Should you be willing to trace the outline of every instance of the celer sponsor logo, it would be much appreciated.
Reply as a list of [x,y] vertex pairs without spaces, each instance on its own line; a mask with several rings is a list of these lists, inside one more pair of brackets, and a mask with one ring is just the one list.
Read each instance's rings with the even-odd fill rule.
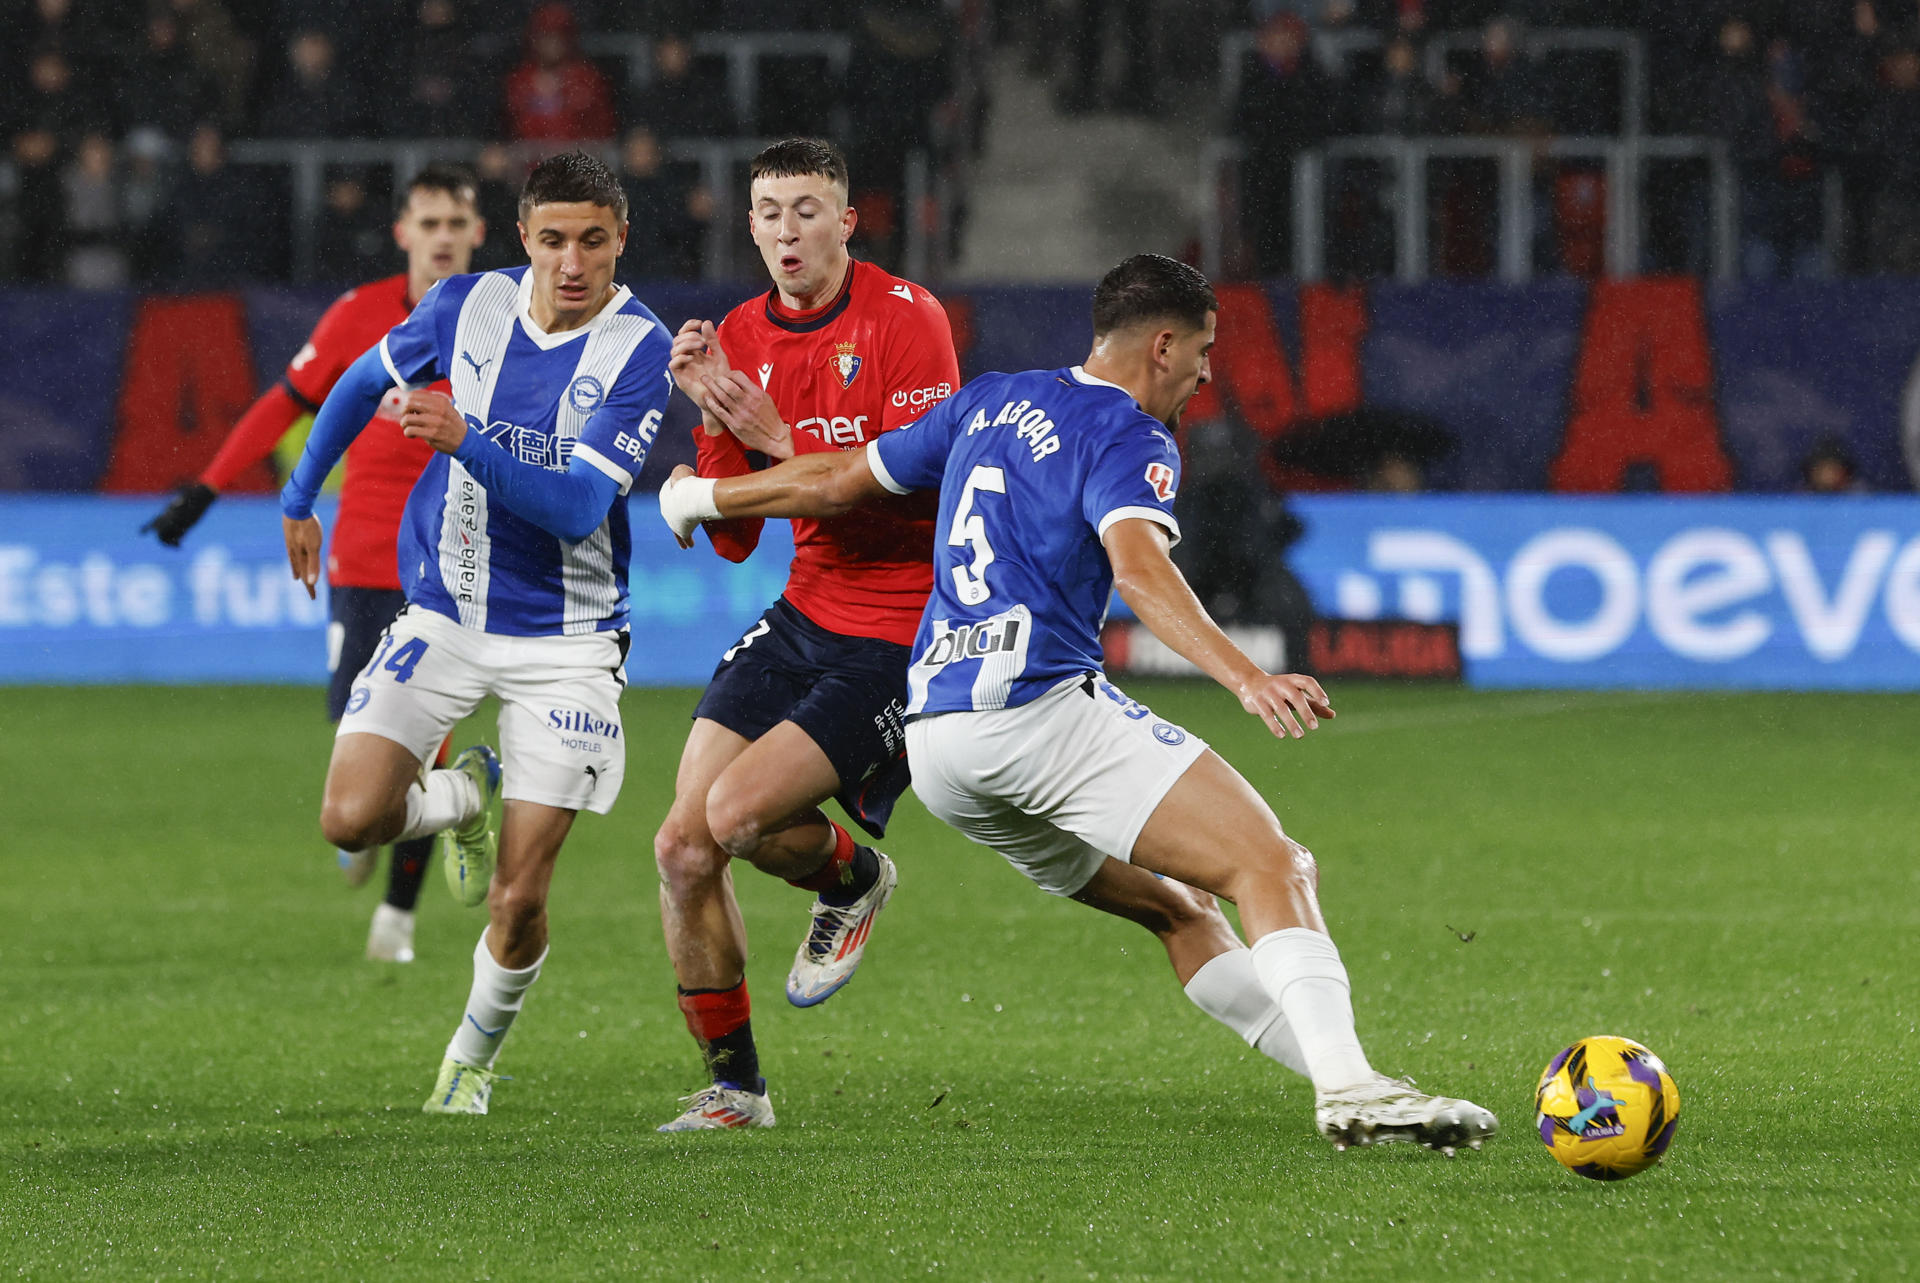
[[609,739],[619,739],[620,727],[617,722],[597,716],[584,710],[566,709],[551,709],[547,716],[549,724],[554,730],[581,734],[603,736]]
[[[1556,526],[1532,535],[1501,565],[1449,530],[1387,527],[1367,533],[1365,568],[1342,569],[1333,584],[1335,613],[1351,618],[1398,617],[1431,622],[1457,613],[1462,654],[1472,661],[1508,657],[1511,640],[1532,654],[1569,665],[1597,660],[1619,651],[1643,624],[1663,650],[1683,659],[1721,665],[1795,637],[1812,658],[1829,665],[1853,656],[1878,607],[1888,629],[1907,649],[1920,653],[1920,535],[1905,539],[1888,529],[1859,530],[1849,546],[1823,547],[1820,568],[1806,534],[1791,528],[1753,532],[1707,525],[1674,532],[1639,559],[1610,532],[1586,526]],[[1554,580],[1584,586],[1577,607],[1548,590]]]
[[947,630],[935,636],[924,655],[917,661],[920,666],[942,666],[973,659],[979,659],[998,652],[1015,650],[1022,627],[1022,621],[1017,618],[996,618]]
[[827,444],[842,446],[861,444],[867,439],[864,428],[868,416],[863,415],[851,418],[845,416],[821,417],[812,417],[801,420],[795,425],[798,429],[808,431]]
[[953,386],[945,381],[938,384],[923,388],[897,390],[892,394],[891,403],[895,408],[927,409],[950,396],[953,391]]

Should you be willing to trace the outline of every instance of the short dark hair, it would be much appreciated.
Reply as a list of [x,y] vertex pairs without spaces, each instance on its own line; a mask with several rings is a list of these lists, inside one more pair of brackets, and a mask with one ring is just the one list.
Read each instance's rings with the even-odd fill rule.
[[798,177],[818,175],[838,184],[844,192],[849,189],[849,172],[845,156],[835,144],[825,139],[794,137],[772,143],[753,157],[749,169],[749,183],[764,177]]
[[518,217],[524,224],[535,206],[554,203],[587,203],[607,207],[615,213],[617,224],[625,223],[627,216],[627,200],[625,192],[611,169],[598,158],[581,151],[572,151],[548,157],[537,164],[529,174],[519,196]]
[[1093,328],[1096,338],[1121,328],[1148,321],[1176,321],[1195,331],[1204,326],[1208,312],[1218,312],[1218,298],[1204,275],[1191,266],[1160,254],[1142,253],[1124,260],[1103,277],[1094,291],[1092,309]]
[[416,173],[401,189],[396,203],[395,216],[399,218],[405,215],[415,194],[419,192],[440,192],[468,205],[477,205],[477,183],[472,173],[462,166],[444,163],[436,163],[428,165]]

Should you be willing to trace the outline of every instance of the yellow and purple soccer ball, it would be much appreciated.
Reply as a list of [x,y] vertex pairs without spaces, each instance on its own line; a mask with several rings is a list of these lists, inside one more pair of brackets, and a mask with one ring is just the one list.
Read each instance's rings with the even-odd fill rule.
[[1536,1092],[1538,1134],[1554,1158],[1570,1171],[1595,1180],[1613,1181],[1634,1175],[1658,1163],[1671,1144],[1679,1118],[1680,1100],[1677,1086],[1661,1060],[1641,1044],[1620,1036],[1595,1036],[1582,1039],[1556,1055],[1542,1074]]

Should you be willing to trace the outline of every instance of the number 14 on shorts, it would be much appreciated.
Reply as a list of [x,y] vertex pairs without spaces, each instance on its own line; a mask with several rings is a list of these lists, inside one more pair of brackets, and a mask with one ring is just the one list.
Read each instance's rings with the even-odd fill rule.
[[419,662],[427,652],[429,643],[425,639],[413,638],[406,641],[396,649],[393,648],[394,638],[390,632],[383,636],[379,646],[364,671],[370,675],[383,669],[395,674],[394,681],[404,685],[412,676]]

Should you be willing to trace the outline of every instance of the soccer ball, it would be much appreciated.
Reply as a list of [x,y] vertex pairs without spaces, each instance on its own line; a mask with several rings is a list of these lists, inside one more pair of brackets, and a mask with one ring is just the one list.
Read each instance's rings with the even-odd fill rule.
[[1581,1039],[1555,1056],[1541,1076],[1536,1092],[1538,1135],[1556,1160],[1575,1174],[1602,1181],[1623,1180],[1657,1163],[1669,1147],[1679,1120],[1680,1102],[1677,1086],[1661,1060],[1641,1044],[1619,1036],[1598,1036]]

